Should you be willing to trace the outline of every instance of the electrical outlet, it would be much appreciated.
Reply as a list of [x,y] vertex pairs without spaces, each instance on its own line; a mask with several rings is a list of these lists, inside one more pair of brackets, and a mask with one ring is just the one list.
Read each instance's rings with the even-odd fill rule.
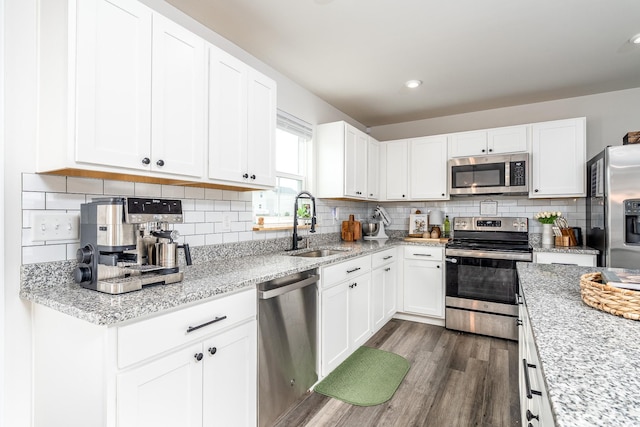
[[223,214],[222,217],[222,230],[223,232],[227,232],[231,231],[231,219],[229,214]]
[[75,213],[57,213],[36,212],[32,213],[31,221],[32,241],[79,240],[79,214]]

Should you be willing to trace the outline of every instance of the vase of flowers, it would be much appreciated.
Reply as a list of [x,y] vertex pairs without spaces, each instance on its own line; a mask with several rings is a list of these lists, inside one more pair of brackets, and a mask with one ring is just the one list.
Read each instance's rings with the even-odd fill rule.
[[535,215],[535,218],[543,225],[542,242],[543,247],[549,247],[553,246],[554,237],[552,228],[554,223],[556,219],[562,216],[562,213],[558,211],[554,212],[555,211],[550,212],[544,211],[546,212],[540,212]]

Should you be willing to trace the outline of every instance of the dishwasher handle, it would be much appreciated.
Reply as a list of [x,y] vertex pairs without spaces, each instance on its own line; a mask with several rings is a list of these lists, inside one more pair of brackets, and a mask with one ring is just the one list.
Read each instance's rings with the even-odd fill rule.
[[312,275],[302,280],[281,286],[274,289],[269,290],[265,291],[258,291],[258,299],[270,299],[284,294],[316,283],[319,281],[319,275]]

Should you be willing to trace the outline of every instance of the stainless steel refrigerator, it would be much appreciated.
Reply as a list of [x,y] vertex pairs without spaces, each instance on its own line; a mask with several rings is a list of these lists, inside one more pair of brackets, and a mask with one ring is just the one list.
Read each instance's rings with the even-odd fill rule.
[[640,269],[640,144],[618,146],[610,146],[587,162],[587,170],[586,231],[586,244],[600,251],[598,266]]

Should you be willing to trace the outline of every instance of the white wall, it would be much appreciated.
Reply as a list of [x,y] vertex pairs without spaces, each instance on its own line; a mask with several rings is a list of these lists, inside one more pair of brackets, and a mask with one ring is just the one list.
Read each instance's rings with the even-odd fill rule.
[[621,145],[623,136],[628,132],[640,130],[640,88],[626,90],[516,106],[396,124],[375,127],[371,128],[371,135],[381,141],[431,135],[546,121],[577,117],[587,117],[587,158],[589,159],[608,145]]

